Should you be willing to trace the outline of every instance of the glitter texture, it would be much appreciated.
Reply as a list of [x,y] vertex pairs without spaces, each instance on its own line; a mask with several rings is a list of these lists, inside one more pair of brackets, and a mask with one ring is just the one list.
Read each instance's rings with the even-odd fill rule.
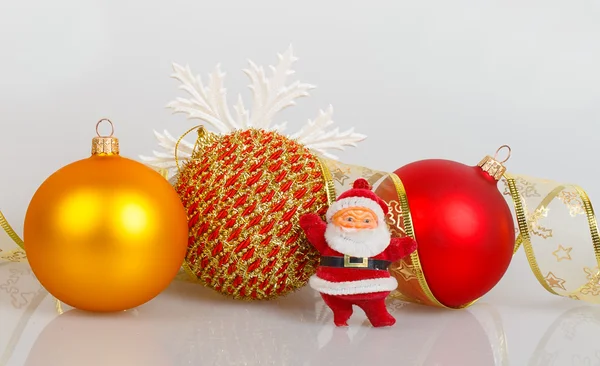
[[294,141],[275,132],[256,129],[248,129],[198,142],[191,160],[185,163],[175,186],[187,210],[189,223],[189,237],[186,265],[199,282],[220,292],[238,299],[267,299],[287,294],[305,285],[318,266],[319,253],[308,243],[298,225],[299,216],[308,212],[316,212],[323,216],[327,208],[327,190],[319,160],[308,149]]

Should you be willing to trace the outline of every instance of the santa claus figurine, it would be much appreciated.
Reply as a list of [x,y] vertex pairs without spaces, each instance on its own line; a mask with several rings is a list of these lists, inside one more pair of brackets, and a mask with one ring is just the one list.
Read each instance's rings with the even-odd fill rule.
[[310,286],[321,293],[322,298],[333,312],[335,326],[346,326],[355,305],[363,309],[372,325],[376,327],[390,326],[395,324],[395,319],[386,309],[385,298],[397,287],[397,281],[389,273],[388,266],[415,251],[417,246],[415,241],[410,237],[392,238],[385,219],[388,211],[388,205],[372,191],[368,182],[360,177],[353,183],[353,188],[341,194],[335,202],[328,209],[325,222],[316,214],[306,214],[301,217],[299,222],[309,241],[321,253],[321,261],[316,273],[310,280]]

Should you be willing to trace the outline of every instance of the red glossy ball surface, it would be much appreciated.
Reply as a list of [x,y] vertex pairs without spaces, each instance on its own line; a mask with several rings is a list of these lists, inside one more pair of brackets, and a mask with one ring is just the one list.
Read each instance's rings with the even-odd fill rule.
[[446,306],[457,307],[479,298],[493,288],[503,276],[510,264],[515,238],[514,224],[510,208],[498,189],[496,181],[478,167],[469,166],[448,160],[434,159],[418,161],[407,165],[395,171],[404,184],[411,212],[420,261],[427,282],[435,297]]

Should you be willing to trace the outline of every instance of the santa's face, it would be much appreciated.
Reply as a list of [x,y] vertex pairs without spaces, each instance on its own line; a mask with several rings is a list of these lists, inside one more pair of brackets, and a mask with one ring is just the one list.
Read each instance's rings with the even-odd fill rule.
[[333,215],[327,226],[325,237],[328,244],[331,248],[343,254],[355,257],[372,257],[378,255],[386,249],[390,242],[391,235],[383,218],[378,218],[374,211],[366,207],[349,207],[340,210]]
[[336,224],[339,227],[350,229],[375,229],[378,225],[378,221],[375,213],[371,209],[363,207],[349,207],[351,208],[346,208],[339,211],[332,217],[332,222]]

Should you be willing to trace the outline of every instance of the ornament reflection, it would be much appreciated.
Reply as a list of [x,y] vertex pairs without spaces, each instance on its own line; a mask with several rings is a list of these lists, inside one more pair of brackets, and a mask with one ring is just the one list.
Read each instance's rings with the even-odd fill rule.
[[598,343],[597,336],[600,332],[600,308],[592,306],[580,306],[582,307],[572,308],[566,311],[557,318],[548,328],[539,342],[529,361],[528,365],[533,366],[556,366],[561,365],[584,366],[600,366],[600,344]]
[[58,316],[49,323],[39,335],[32,348],[24,366],[78,366],[133,365],[156,366],[168,366],[173,364],[154,333],[148,328],[148,319],[137,315],[135,310],[110,314],[93,314],[73,309]]
[[476,306],[468,310],[452,311],[444,310],[405,303],[392,298],[388,303],[388,309],[398,320],[395,327],[388,330],[381,330],[368,326],[366,322],[361,324],[355,322],[345,329],[329,325],[331,316],[328,312],[319,322],[326,324],[322,327],[318,336],[319,348],[311,358],[309,365],[342,364],[368,365],[381,363],[386,364],[395,359],[395,364],[406,366],[491,366],[504,365],[506,360],[506,352],[502,322],[495,308],[485,305]]

